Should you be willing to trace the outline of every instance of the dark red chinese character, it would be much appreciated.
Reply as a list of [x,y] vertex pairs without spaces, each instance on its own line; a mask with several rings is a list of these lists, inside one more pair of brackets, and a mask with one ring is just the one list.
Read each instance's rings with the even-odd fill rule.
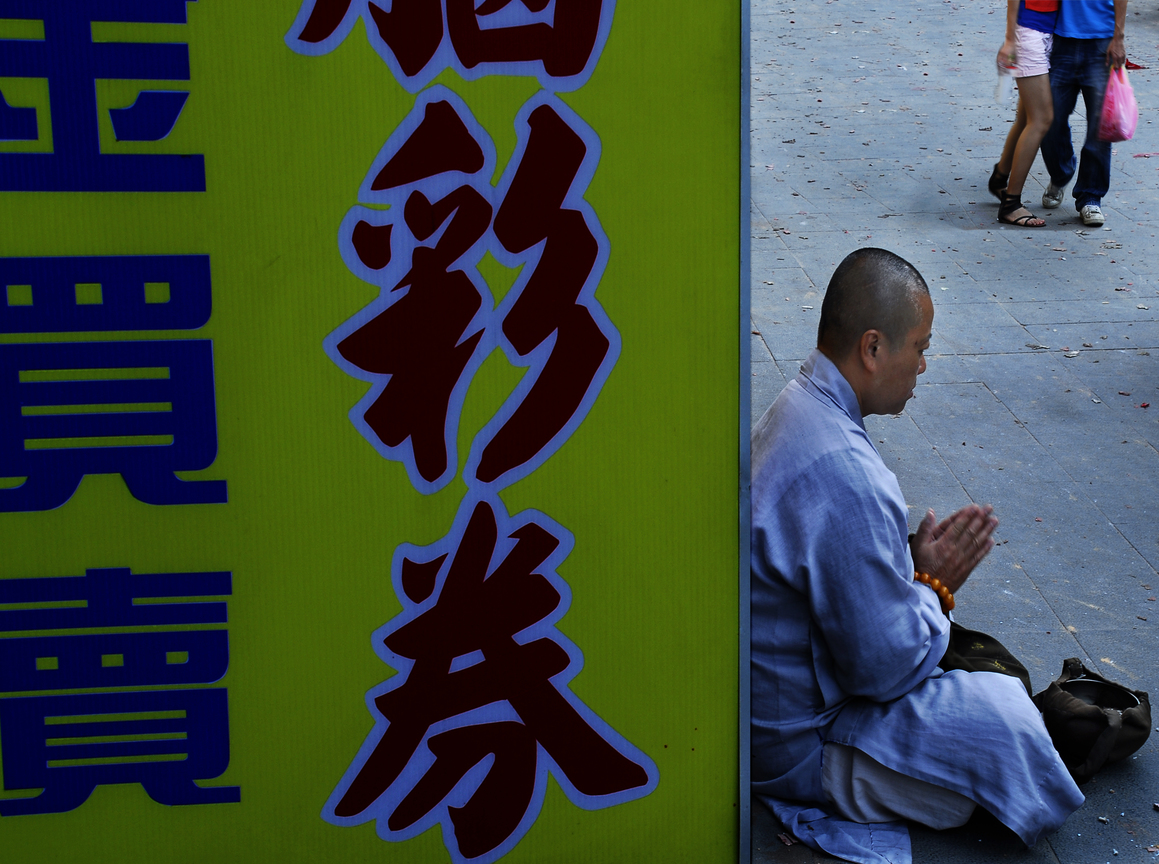
[[484,483],[492,483],[505,473],[534,459],[576,416],[589,392],[603,384],[599,374],[612,344],[587,305],[594,300],[579,298],[594,270],[600,253],[599,243],[581,211],[564,206],[580,174],[588,149],[581,137],[550,104],[541,104],[529,113],[527,145],[494,222],[494,236],[508,253],[520,254],[546,240],[530,278],[503,320],[503,333],[518,355],[526,357],[556,333],[551,353],[537,379],[516,410],[485,447],[474,475]]
[[[403,560],[400,582],[404,591],[416,590],[417,597],[406,597],[408,610],[423,605],[425,610],[389,631],[383,642],[400,665],[413,664],[373,702],[388,726],[331,811],[340,821],[366,812],[403,774],[424,741],[435,761],[394,787],[383,812],[390,832],[401,832],[428,816],[475,765],[490,753],[495,759],[477,790],[463,806],[448,808],[460,854],[468,859],[486,854],[511,838],[531,806],[541,805],[543,784],[536,777],[547,769],[537,757],[539,744],[564,776],[556,778],[584,799],[616,803],[646,792],[656,781],[651,763],[596,719],[595,725],[576,708],[583,707],[569,690],[551,679],[583,661],[573,647],[569,650],[547,620],[562,602],[561,593],[539,570],[559,546],[560,540],[536,521],[526,521],[507,534],[516,543],[497,566],[490,568],[500,532],[492,505],[482,502],[475,504],[433,604],[428,606],[433,572],[442,567],[446,554],[426,564]],[[480,722],[479,717],[444,722],[502,702],[515,712],[510,719]],[[527,641],[516,641],[516,636],[540,623],[540,631]]]
[[[470,77],[489,74],[536,76],[544,87],[553,90],[578,88],[590,74],[610,26],[615,0],[556,0],[553,7],[548,0],[486,0],[476,7],[474,0],[445,0],[446,25],[444,29],[444,0],[305,0],[287,42],[293,49],[306,54],[326,53],[344,39],[359,16],[363,18],[371,42],[405,87],[415,93],[448,67]],[[498,13],[502,13],[503,25],[495,24]]]
[[[443,17],[441,0],[391,0],[389,12],[373,0],[357,4],[355,10],[351,10],[351,0],[314,0],[313,7],[291,45],[296,41],[313,47],[331,38],[350,17],[364,16],[366,27],[374,26],[380,38],[392,55],[406,78],[412,78],[420,74],[431,61],[443,40]],[[307,7],[312,0],[305,0]]]
[[[379,271],[391,261],[391,228],[405,228],[420,244],[444,228],[433,246],[416,246],[411,256],[410,268],[390,292],[405,292],[385,310],[336,344],[340,356],[365,372],[391,376],[380,394],[364,414],[365,423],[388,449],[402,446],[409,438],[414,471],[431,485],[448,473],[448,443],[458,418],[449,417],[451,397],[473,355],[485,329],[468,332],[482,304],[481,292],[462,269],[451,269],[489,229],[492,205],[473,187],[464,183],[432,203],[422,191],[414,190],[406,199],[400,227],[397,222],[376,226],[360,220],[353,228],[351,242],[362,264]],[[423,120],[372,181],[371,190],[386,190],[413,184],[454,171],[473,174],[485,165],[483,152],[449,102],[437,101],[427,104]]]
[[[313,0],[313,7],[305,23],[296,38],[304,42],[313,44],[321,42],[328,38],[336,32],[346,16],[351,4],[351,0]],[[311,5],[311,0],[304,0],[307,6]]]
[[447,19],[450,39],[457,57],[464,67],[471,69],[483,63],[507,63],[542,61],[545,73],[552,78],[566,78],[580,74],[586,67],[596,45],[601,18],[602,0],[556,0],[552,23],[529,23],[508,27],[484,27],[487,17],[507,7],[513,2],[521,3],[529,12],[538,13],[547,7],[549,0],[487,0],[476,8],[473,0],[446,0]]

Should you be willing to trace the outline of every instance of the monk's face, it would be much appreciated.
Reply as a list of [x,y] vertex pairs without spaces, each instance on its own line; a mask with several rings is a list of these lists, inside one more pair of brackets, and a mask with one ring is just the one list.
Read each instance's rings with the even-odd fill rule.
[[909,331],[901,344],[888,346],[879,355],[879,367],[874,377],[875,406],[879,409],[871,413],[894,414],[900,413],[914,393],[917,377],[926,371],[925,350],[929,349],[934,311],[929,295],[921,294],[918,301],[920,316],[919,323]]

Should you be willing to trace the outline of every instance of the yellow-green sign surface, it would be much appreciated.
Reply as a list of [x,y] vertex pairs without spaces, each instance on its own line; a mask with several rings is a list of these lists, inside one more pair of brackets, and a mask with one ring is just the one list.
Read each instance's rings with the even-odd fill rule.
[[392,0],[0,0],[0,846],[13,861],[347,861],[351,862],[735,861],[737,814],[740,10],[725,1],[684,8],[607,0]]

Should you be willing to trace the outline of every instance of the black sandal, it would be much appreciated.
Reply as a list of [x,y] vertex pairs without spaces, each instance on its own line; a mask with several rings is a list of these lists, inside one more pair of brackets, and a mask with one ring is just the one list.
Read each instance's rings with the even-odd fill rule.
[[1009,178],[1009,173],[1004,174],[999,171],[998,163],[996,163],[988,183],[988,189],[992,195],[1002,201],[1004,191],[1007,186]]
[[[1040,219],[1028,211],[1027,215],[1013,219],[1007,218],[1013,213],[1024,208],[1019,195],[1008,195],[1003,191],[1001,195],[1001,201],[998,213],[997,220],[1002,223],[1018,227],[1026,227],[1037,228],[1045,226],[1045,221]],[[1030,225],[1032,220],[1042,224]]]

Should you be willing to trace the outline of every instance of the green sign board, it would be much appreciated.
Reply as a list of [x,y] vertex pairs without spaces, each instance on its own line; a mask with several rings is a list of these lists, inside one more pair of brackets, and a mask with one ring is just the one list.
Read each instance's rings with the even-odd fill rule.
[[0,702],[0,844],[16,861],[517,861],[734,860],[738,854],[739,280],[741,14],[731,2],[684,9],[600,0],[254,0],[0,0]]

